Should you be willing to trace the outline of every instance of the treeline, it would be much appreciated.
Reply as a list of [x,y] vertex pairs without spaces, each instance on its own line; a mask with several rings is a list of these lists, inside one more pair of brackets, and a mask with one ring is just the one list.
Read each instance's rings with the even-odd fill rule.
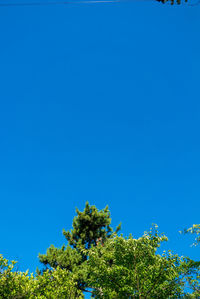
[[164,4],[169,2],[171,5],[178,4],[179,5],[183,2],[187,3],[189,1],[187,0],[181,0],[183,1],[179,0],[157,0],[155,1],[162,2]]
[[[108,207],[102,210],[98,210],[95,206],[91,206],[87,202],[84,211],[76,210],[77,216],[74,218],[71,231],[62,231],[67,241],[67,245],[60,248],[52,246],[48,248],[46,254],[39,254],[40,261],[44,266],[41,271],[37,270],[35,275],[15,270],[15,262],[9,262],[0,255],[0,299],[8,298],[13,299],[24,298],[36,298],[63,299],[84,298],[84,294],[89,293],[92,298],[114,298],[112,299],[135,298],[141,299],[148,298],[162,299],[169,298],[200,298],[200,262],[196,262],[187,257],[182,257],[169,251],[158,254],[157,250],[163,242],[167,242],[167,237],[159,233],[156,226],[139,238],[135,240],[131,235],[127,238],[119,235],[120,225],[114,230],[111,226],[111,219]],[[197,233],[196,243],[199,241],[198,236],[200,232],[200,227],[197,225],[185,231],[185,233]]]

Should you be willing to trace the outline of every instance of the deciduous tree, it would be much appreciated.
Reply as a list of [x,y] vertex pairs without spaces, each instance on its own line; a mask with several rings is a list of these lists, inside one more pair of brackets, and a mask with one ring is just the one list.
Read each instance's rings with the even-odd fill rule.
[[89,258],[87,262],[89,275],[89,286],[93,289],[96,298],[111,298],[115,299],[136,298],[142,299],[149,298],[161,299],[172,298],[190,298],[191,294],[185,292],[185,287],[189,281],[194,296],[194,289],[197,285],[199,277],[199,263],[194,262],[188,258],[179,256],[170,252],[163,252],[161,255],[157,253],[157,249],[163,241],[167,241],[167,237],[163,235],[159,235],[156,229],[153,233],[152,229],[149,233],[145,233],[141,238],[135,239],[131,236],[127,238],[117,236],[109,240],[103,245],[99,245],[89,250]]

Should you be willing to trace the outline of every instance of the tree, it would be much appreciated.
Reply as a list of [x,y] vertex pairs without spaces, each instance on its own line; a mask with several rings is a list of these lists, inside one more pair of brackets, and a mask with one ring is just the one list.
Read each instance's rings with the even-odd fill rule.
[[87,254],[83,254],[83,249],[87,250],[91,248],[91,246],[96,246],[99,239],[103,242],[112,237],[115,232],[116,234],[120,229],[120,224],[114,232],[110,225],[111,221],[110,213],[108,207],[106,207],[102,210],[99,211],[95,206],[91,206],[87,201],[83,212],[76,209],[77,216],[75,216],[72,227],[73,227],[71,231],[67,231],[63,230],[63,234],[68,242],[67,246],[62,246],[61,248],[57,248],[52,245],[49,249],[48,247],[46,254],[39,254],[40,262],[44,264],[48,269],[60,267],[67,270],[77,274],[77,283],[78,289],[86,290],[87,286],[86,279],[87,281],[87,274],[84,267],[82,267],[83,262],[87,260]]
[[[179,5],[180,3],[181,5],[181,0],[157,0],[158,2],[162,2],[164,4],[168,2],[172,3],[170,4],[173,5],[176,3]],[[183,0],[182,2],[188,2],[188,0]]]
[[[63,230],[63,233],[70,245],[74,248],[76,248],[83,245],[85,249],[89,249],[93,245],[97,245],[97,240],[101,239],[103,242],[109,238],[113,235],[113,230],[110,226],[111,222],[110,213],[107,205],[103,210],[99,210],[94,206],[90,206],[88,202],[86,202],[85,208],[83,212],[76,209],[77,216],[73,219],[73,228],[71,231],[67,231]],[[115,233],[120,230],[120,224],[116,229]]]
[[[192,276],[191,274],[187,279],[188,283],[193,291],[191,299],[192,298],[200,298],[200,276],[198,272],[194,271]],[[180,231],[180,233],[186,234],[190,234],[195,235],[195,242],[191,245],[194,246],[198,246],[200,243],[200,224],[193,224],[192,227],[190,227],[186,229],[183,230],[185,231]]]
[[200,224],[193,224],[193,226],[189,228],[184,230],[182,233],[182,231],[179,233],[189,234],[196,235],[195,239],[195,243],[194,241],[193,246],[197,246],[200,242]]
[[17,262],[13,261],[10,262],[1,255],[0,256],[0,297],[1,299],[5,298],[10,299],[24,298],[28,298],[29,292],[29,281],[28,272],[22,273],[24,272],[19,272],[13,271],[14,267],[16,263]]
[[76,277],[68,271],[58,268],[52,271],[47,271],[40,275],[33,276],[28,274],[29,271],[25,272],[14,271],[14,267],[16,262],[12,261],[10,264],[1,254],[0,256],[0,299],[32,299],[36,298],[41,299],[51,299],[55,298],[64,299],[68,298],[72,299],[79,298],[79,299],[83,298],[82,292],[77,290],[76,281]]
[[51,299],[55,299],[59,298],[60,299],[68,299],[66,298],[73,299],[79,299],[84,298],[82,292],[79,290],[77,288],[76,276],[70,272],[66,270],[60,269],[59,267],[57,268],[52,271],[46,270],[42,275],[38,275],[32,280],[31,291],[31,296],[28,298],[35,299],[33,298],[46,299],[44,298]]
[[190,294],[184,294],[186,283],[190,281],[192,287],[196,282],[192,281],[195,274],[199,275],[199,264],[187,258],[180,257],[170,252],[165,252],[161,255],[157,254],[156,252],[161,243],[167,240],[166,236],[158,234],[156,229],[154,233],[151,229],[150,233],[145,233],[141,238],[135,239],[131,236],[127,238],[117,236],[106,241],[104,245],[99,244],[97,247],[94,247],[89,250],[89,258],[87,262],[88,272],[90,273],[88,285],[94,289],[95,298],[121,299],[126,298],[137,298],[141,299],[148,298],[180,298],[181,296],[189,298]]
[[[92,298],[111,299],[149,299],[153,298],[157,299],[176,298],[200,298],[200,262],[196,262],[186,257],[182,257],[169,251],[165,252],[158,249],[163,242],[167,241],[167,237],[163,234],[159,234],[156,226],[139,238],[135,239],[130,235],[128,238],[116,235],[120,227],[119,225],[114,233],[110,225],[111,221],[110,214],[108,207],[100,211],[94,206],[90,206],[87,202],[83,213],[77,209],[77,216],[74,218],[72,230],[63,232],[69,244],[60,248],[56,248],[52,246],[48,249],[46,255],[40,255],[40,259],[47,266],[44,270],[34,275],[27,272],[16,271],[14,260],[10,263],[0,255],[0,299],[31,299],[35,298],[42,299],[79,299],[84,298],[84,292],[90,292]],[[196,226],[194,232],[198,233],[198,226]]]

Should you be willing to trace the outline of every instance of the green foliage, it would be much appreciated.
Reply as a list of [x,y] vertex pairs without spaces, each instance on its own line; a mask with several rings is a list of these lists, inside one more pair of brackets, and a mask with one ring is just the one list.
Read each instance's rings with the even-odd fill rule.
[[[31,299],[35,298],[44,299],[67,299],[84,298],[84,291],[90,292],[92,298],[113,299],[149,299],[153,298],[157,299],[178,298],[200,298],[200,262],[195,262],[186,257],[181,257],[169,251],[158,254],[158,249],[162,243],[167,241],[167,237],[163,234],[159,234],[156,226],[148,232],[138,239],[134,239],[131,235],[127,238],[117,235],[120,225],[114,233],[110,225],[111,221],[110,214],[108,207],[98,212],[97,208],[86,203],[83,213],[76,209],[77,215],[74,219],[73,223],[73,227],[71,231],[63,231],[69,245],[57,248],[52,245],[44,255],[40,255],[40,261],[46,266],[45,270],[34,275],[27,272],[16,271],[14,260],[10,263],[0,254],[0,299]],[[184,232],[191,233],[200,234],[200,228],[198,224]]]
[[52,271],[47,271],[42,274],[35,277],[31,274],[29,276],[28,271],[24,272],[14,271],[14,266],[16,262],[11,262],[9,265],[8,260],[4,259],[2,255],[0,255],[0,298],[3,299],[32,299],[36,298],[41,299],[54,299],[79,298],[83,298],[82,292],[77,289],[76,282],[76,277],[68,271],[58,268]]
[[[185,284],[194,277],[194,272],[199,273],[198,265],[187,258],[183,258],[170,252],[163,252],[163,255],[155,254],[157,249],[163,241],[167,241],[166,237],[155,232],[150,231],[149,233],[145,233],[141,238],[137,239],[120,237],[116,237],[109,240],[103,245],[100,244],[96,247],[89,249],[89,258],[87,263],[89,275],[89,286],[94,289],[95,298],[159,298],[178,298],[189,295],[184,294]],[[190,285],[194,286],[194,281],[190,281]]]
[[82,262],[82,256],[80,252],[68,246],[65,247],[64,244],[61,248],[57,248],[52,245],[47,250],[46,254],[42,255],[39,255],[40,260],[43,264],[47,266],[50,265],[51,268],[55,268],[60,267],[61,269],[65,269],[71,271],[73,271],[76,266],[81,264]]
[[187,298],[200,298],[200,262],[195,262],[190,260],[188,269],[186,278],[185,279],[186,284],[187,284],[191,291],[188,295],[187,293]]
[[195,239],[195,243],[194,241],[193,246],[197,246],[200,242],[200,224],[193,224],[193,226],[189,228],[184,230],[182,233],[182,231],[179,233],[190,234],[196,235]]
[[[99,211],[95,206],[90,206],[88,202],[86,202],[85,208],[83,212],[76,209],[77,216],[73,219],[73,228],[71,231],[67,231],[63,230],[63,233],[67,240],[68,240],[69,244],[76,248],[83,245],[85,249],[89,249],[92,245],[96,245],[97,240],[101,239],[104,242],[106,239],[111,237],[113,233],[113,229],[110,226],[111,220],[109,211],[108,206],[104,209]],[[121,229],[119,224],[115,232],[117,232]]]
[[31,279],[28,275],[28,272],[22,273],[24,272],[19,272],[13,271],[16,262],[12,261],[10,264],[1,254],[0,257],[0,298],[3,299],[5,298],[10,299],[25,298],[29,298],[30,290],[30,285],[29,283]]
[[[181,1],[182,0],[157,0],[158,2],[162,2],[164,4],[168,2],[170,2],[171,5],[174,5],[175,3],[179,5],[181,4]],[[183,0],[182,2],[188,2],[188,0]]]
[[120,230],[120,224],[114,232],[110,225],[111,221],[110,214],[108,207],[104,209],[99,211],[95,206],[90,206],[87,201],[83,213],[76,208],[77,217],[76,215],[73,221],[73,228],[71,231],[67,231],[63,230],[63,234],[66,238],[68,242],[72,247],[68,246],[62,246],[62,248],[56,248],[52,246],[48,249],[46,254],[39,254],[39,258],[42,263],[46,266],[55,268],[59,266],[64,269],[72,270],[74,266],[80,265],[88,257],[80,253],[80,248],[89,249],[92,245],[96,245],[99,239],[100,240],[104,241]]
[[78,289],[83,290],[87,289],[87,273],[85,272],[85,268],[81,266],[83,262],[87,260],[87,254],[83,254],[83,249],[88,250],[92,246],[96,246],[99,240],[103,242],[112,237],[114,233],[116,233],[120,230],[120,225],[116,228],[115,232],[110,225],[111,221],[110,213],[108,207],[106,207],[102,210],[98,210],[95,206],[91,206],[87,201],[83,212],[76,209],[77,216],[74,217],[73,223],[71,231],[67,231],[63,230],[63,234],[68,241],[68,245],[60,248],[56,248],[52,245],[49,249],[48,247],[46,254],[39,254],[40,262],[44,264],[48,269],[60,267],[61,269],[65,269],[72,272],[72,273],[76,273],[77,279],[77,285]]
[[53,270],[54,271],[45,271],[42,275],[38,275],[32,282],[32,286],[31,291],[32,291],[31,296],[33,296],[29,298],[37,298],[42,299],[49,298],[49,299],[53,298],[57,299],[57,298],[61,299],[72,298],[83,298],[83,296],[82,292],[77,289],[76,280],[76,276],[71,274],[70,272],[62,269],[58,268]]
[[[193,267],[191,267],[191,272],[189,276],[188,274],[187,281],[193,292],[192,293],[190,296],[192,298],[200,298],[200,275],[195,266]],[[195,241],[192,245],[192,246],[196,246],[200,244],[200,224],[193,224],[193,226],[187,229],[184,229],[184,231],[179,232],[185,234],[190,234],[195,235]],[[195,265],[197,264],[199,263],[195,263]]]

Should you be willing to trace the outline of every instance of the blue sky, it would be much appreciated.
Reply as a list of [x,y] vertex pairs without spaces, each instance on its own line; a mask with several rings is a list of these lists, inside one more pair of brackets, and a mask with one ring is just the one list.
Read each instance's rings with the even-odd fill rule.
[[110,208],[114,226],[122,221],[122,232],[126,235],[130,233],[138,237],[154,223],[158,224],[161,232],[165,232],[170,239],[169,247],[180,254],[198,258],[200,248],[190,248],[191,239],[180,235],[178,231],[195,223],[199,223],[200,171],[200,140],[199,136],[200,122],[200,88],[199,84],[200,56],[200,41],[199,37],[200,23],[200,7],[162,5],[156,1],[137,1],[123,3],[32,7],[0,7],[0,164],[1,234],[0,251],[5,257],[18,260],[20,269],[24,270],[28,268],[33,272],[38,263],[38,253],[44,253],[51,244],[61,246],[64,242],[61,229],[70,229],[76,206],[82,210],[87,200],[101,209],[108,204]]

